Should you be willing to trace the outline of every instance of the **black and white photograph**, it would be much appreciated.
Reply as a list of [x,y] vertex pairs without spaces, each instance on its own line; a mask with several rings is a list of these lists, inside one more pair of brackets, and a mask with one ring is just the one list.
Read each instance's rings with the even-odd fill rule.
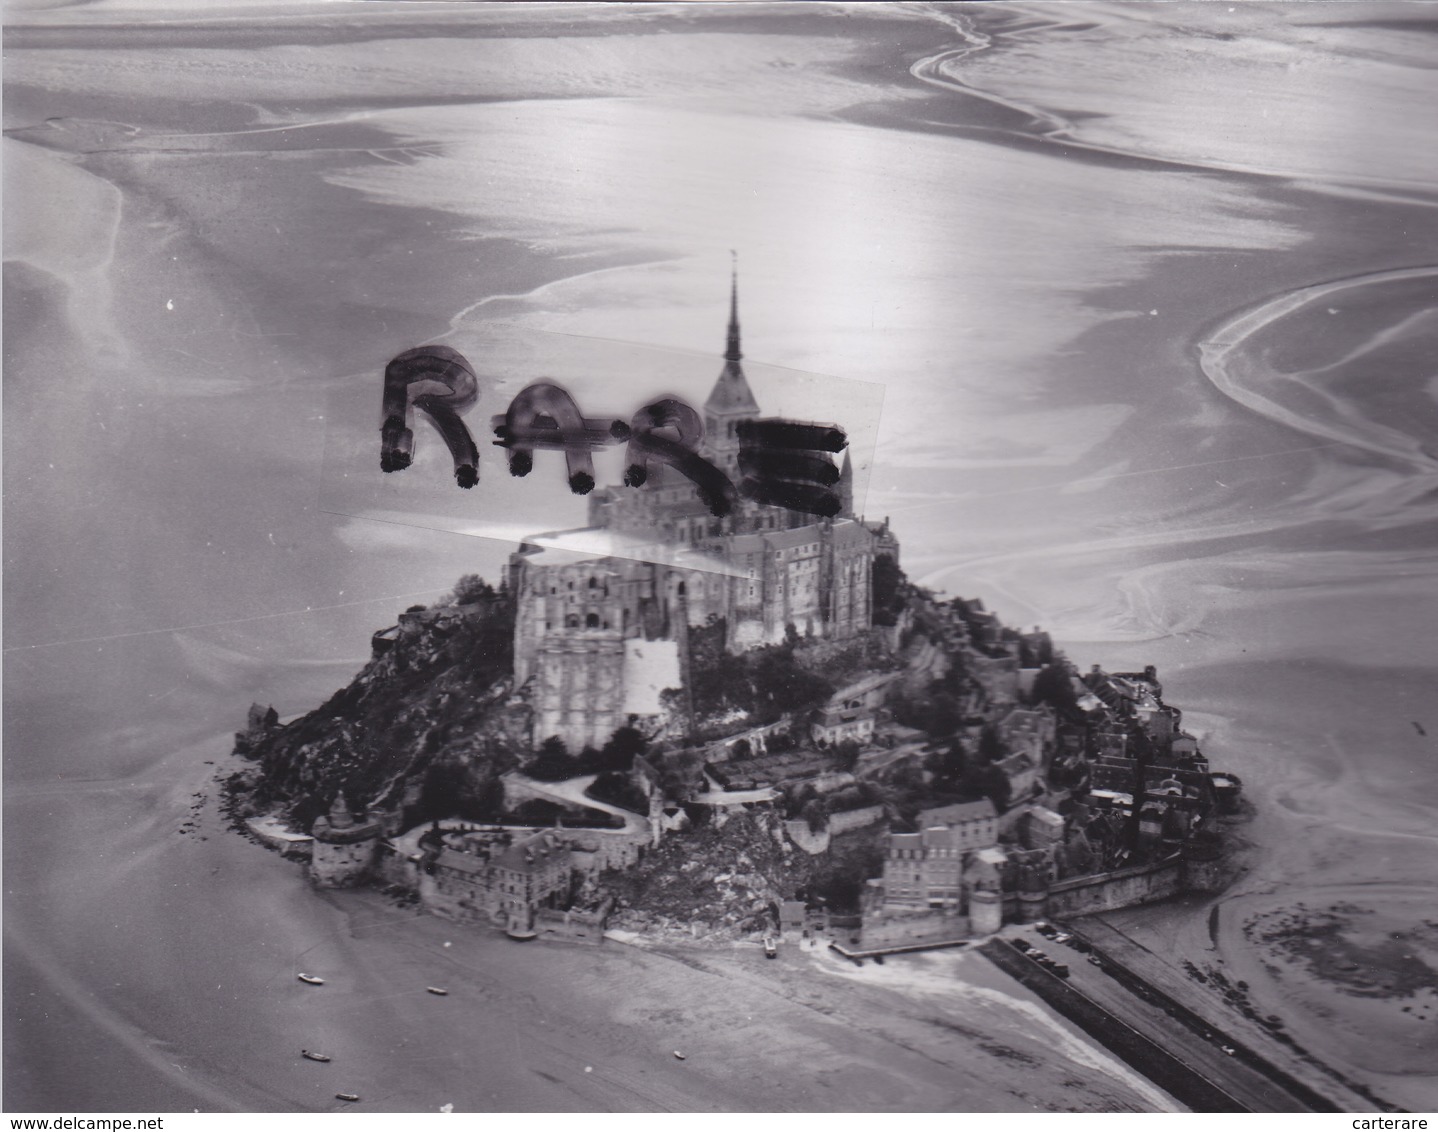
[[435,0],[11,0],[4,13],[3,1111],[76,1120],[23,1127],[207,1129],[206,1114],[416,1114],[1335,1114],[1331,1128],[1429,1128],[1438,1098],[1438,6],[1428,0],[996,0],[497,3]]

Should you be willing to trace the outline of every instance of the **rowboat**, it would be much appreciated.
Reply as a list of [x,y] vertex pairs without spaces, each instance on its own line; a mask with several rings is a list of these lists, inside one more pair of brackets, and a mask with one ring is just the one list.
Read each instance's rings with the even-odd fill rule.
[[297,976],[298,980],[310,985],[323,985],[324,981],[322,978],[301,972]]

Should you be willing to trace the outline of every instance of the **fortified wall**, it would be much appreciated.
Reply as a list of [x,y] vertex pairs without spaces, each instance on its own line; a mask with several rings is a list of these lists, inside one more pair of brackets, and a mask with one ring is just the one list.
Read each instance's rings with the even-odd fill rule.
[[1049,885],[1044,914],[1055,916],[1076,916],[1161,900],[1184,891],[1183,862],[1176,857],[1164,861],[1059,881]]
[[864,915],[859,945],[865,949],[966,939],[974,934],[969,916],[955,913],[903,912],[886,911],[881,914],[868,914]]

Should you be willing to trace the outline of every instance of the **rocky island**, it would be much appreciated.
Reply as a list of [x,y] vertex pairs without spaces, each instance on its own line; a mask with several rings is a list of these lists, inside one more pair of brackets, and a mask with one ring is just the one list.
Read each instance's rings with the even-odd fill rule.
[[[518,549],[497,586],[470,575],[433,605],[411,607],[373,637],[371,662],[324,705],[286,724],[257,704],[235,745],[248,764],[229,780],[231,813],[253,837],[303,859],[319,886],[380,885],[438,915],[527,937],[599,943],[607,930],[697,941],[780,938],[868,951],[992,935],[1004,922],[1108,910],[1188,892],[1219,891],[1229,871],[1221,820],[1240,811],[1238,776],[1212,770],[1151,666],[1142,672],[1079,671],[1043,631],[1008,628],[978,600],[942,599],[906,579],[895,532],[854,514],[849,458],[835,474],[837,513],[822,517],[751,499],[716,519],[691,483],[666,466],[643,487],[594,490],[586,529],[537,535]],[[735,290],[721,374],[704,407],[705,457],[736,478],[744,472],[740,438],[760,411],[743,370]]]

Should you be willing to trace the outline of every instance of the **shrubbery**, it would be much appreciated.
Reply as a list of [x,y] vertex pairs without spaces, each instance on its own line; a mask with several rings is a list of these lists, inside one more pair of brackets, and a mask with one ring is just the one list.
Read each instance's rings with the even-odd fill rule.
[[690,684],[695,714],[701,718],[739,708],[761,725],[778,720],[782,715],[815,707],[831,697],[836,687],[830,680],[805,669],[795,656],[805,646],[798,638],[735,655],[725,652],[726,622],[717,619],[710,624],[690,631]]
[[610,804],[641,815],[648,813],[648,800],[642,791],[637,788],[625,772],[616,770],[610,770],[600,774],[585,792],[588,797]]

